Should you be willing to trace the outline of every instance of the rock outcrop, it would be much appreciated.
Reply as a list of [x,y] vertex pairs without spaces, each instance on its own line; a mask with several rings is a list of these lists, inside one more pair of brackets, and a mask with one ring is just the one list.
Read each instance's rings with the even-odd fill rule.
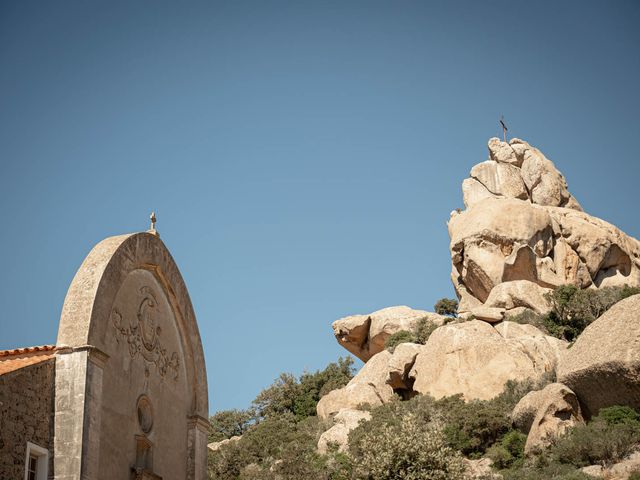
[[[640,243],[607,222],[586,214],[568,190],[564,177],[540,151],[518,138],[506,143],[493,138],[489,142],[489,159],[473,167],[469,178],[462,183],[466,211],[452,212],[448,225],[452,266],[451,278],[459,298],[459,319],[448,323],[449,318],[404,306],[386,308],[370,314],[345,317],[333,323],[334,336],[343,347],[366,363],[347,386],[330,392],[318,402],[317,413],[322,419],[334,418],[334,426],[324,434],[318,447],[324,452],[330,443],[345,447],[349,431],[368,415],[357,408],[362,405],[379,406],[399,397],[406,399],[420,393],[438,398],[460,394],[465,399],[489,400],[500,394],[509,380],[537,382],[556,375],[559,381],[524,397],[512,413],[513,424],[529,434],[525,450],[529,453],[546,445],[569,428],[596,414],[600,408],[620,404],[640,409],[640,294],[618,303],[588,327],[569,350],[568,343],[543,333],[536,326],[508,321],[511,316],[526,312],[547,313],[551,307],[547,295],[553,288],[567,284],[594,289],[619,285],[640,286]],[[438,325],[424,345],[406,343],[398,345],[392,353],[383,348],[388,337],[401,330],[414,331],[422,318]]]
[[209,450],[214,452],[218,450],[223,446],[230,443],[234,443],[238,441],[243,437],[240,436],[235,436],[216,442],[212,442],[207,445]]
[[[489,142],[490,159],[471,168],[471,177],[463,182],[463,194],[466,210],[462,212],[453,212],[448,224],[452,265],[452,280],[460,301],[459,312],[494,322],[500,321],[498,308],[504,308],[504,316],[513,308],[526,307],[540,313],[548,312],[549,306],[543,295],[548,289],[565,284],[574,284],[582,288],[621,285],[640,286],[640,242],[628,236],[611,224],[583,212],[577,201],[568,191],[564,177],[540,151],[522,140],[514,139],[507,143],[492,138]],[[488,317],[483,307],[493,309]]]
[[378,353],[384,350],[385,341],[388,337],[401,330],[413,330],[417,321],[424,318],[438,325],[444,324],[445,317],[434,313],[421,310],[415,310],[405,306],[396,306],[387,308],[365,315],[355,315],[342,318],[334,322],[332,326],[337,342],[354,355],[365,362]]
[[367,411],[345,409],[337,413],[334,418],[334,425],[321,435],[318,442],[318,452],[322,454],[326,454],[332,444],[336,445],[339,451],[345,451],[348,445],[348,436],[351,431],[356,428],[361,421],[371,419],[371,414]]
[[521,399],[512,413],[512,421],[517,428],[528,434],[525,450],[525,454],[530,454],[551,444],[553,440],[565,434],[569,428],[584,422],[578,400],[574,392],[561,383],[551,383],[541,390],[531,392]]
[[502,392],[507,381],[512,380],[521,381],[529,379],[536,381],[554,371],[560,355],[567,344],[555,338],[547,336],[531,325],[522,325],[504,321],[495,328],[483,321],[473,320],[466,322],[446,325],[435,330],[417,356],[410,375],[414,380],[413,389],[417,392],[439,398],[452,395],[462,394],[465,399],[491,399]]
[[389,362],[393,354],[384,349],[369,360],[345,387],[331,391],[321,398],[317,406],[317,413],[320,418],[325,419],[332,417],[340,411],[346,409],[356,409],[362,405],[378,406],[388,402],[394,397],[394,390],[387,382],[389,375]]
[[617,303],[587,327],[563,357],[558,367],[558,380],[575,392],[587,417],[595,416],[601,408],[616,405],[626,405],[640,410],[640,295],[634,295]]

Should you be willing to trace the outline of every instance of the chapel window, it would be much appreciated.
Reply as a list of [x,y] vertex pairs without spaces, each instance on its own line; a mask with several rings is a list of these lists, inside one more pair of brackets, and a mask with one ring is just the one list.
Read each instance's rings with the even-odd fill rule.
[[25,480],[46,480],[48,472],[48,460],[49,452],[44,448],[27,441],[25,469]]

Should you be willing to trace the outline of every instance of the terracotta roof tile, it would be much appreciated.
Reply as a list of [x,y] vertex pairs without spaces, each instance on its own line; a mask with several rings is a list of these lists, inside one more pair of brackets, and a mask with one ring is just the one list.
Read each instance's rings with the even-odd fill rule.
[[47,360],[53,357],[57,348],[53,345],[39,346],[20,348],[9,350],[0,350],[0,375],[14,371],[27,366],[36,364]]

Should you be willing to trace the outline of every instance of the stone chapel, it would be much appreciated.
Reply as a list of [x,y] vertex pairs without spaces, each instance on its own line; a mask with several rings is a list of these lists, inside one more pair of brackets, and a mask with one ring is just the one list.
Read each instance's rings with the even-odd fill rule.
[[56,345],[51,345],[0,351],[0,480],[144,479],[155,480],[206,479],[208,419],[207,381],[204,355],[196,319],[187,288],[169,251],[153,228],[148,232],[111,237],[97,244],[82,263],[68,290],[61,315]]

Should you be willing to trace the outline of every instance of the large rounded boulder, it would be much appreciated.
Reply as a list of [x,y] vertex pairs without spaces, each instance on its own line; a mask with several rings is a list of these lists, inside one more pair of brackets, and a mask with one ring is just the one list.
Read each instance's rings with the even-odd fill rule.
[[484,321],[473,320],[466,322],[446,325],[435,330],[416,358],[410,376],[415,379],[412,390],[438,398],[460,394],[467,400],[473,399],[488,400],[500,394],[509,380],[522,381],[530,379],[536,381],[554,371],[561,353],[565,350],[567,343],[546,335],[531,325],[522,325],[511,322],[503,322],[495,327]]
[[640,295],[635,295],[617,303],[600,317],[588,326],[562,358],[558,368],[558,380],[575,392],[583,408],[584,414],[588,417],[596,415],[601,408],[616,405],[626,405],[640,410]]

